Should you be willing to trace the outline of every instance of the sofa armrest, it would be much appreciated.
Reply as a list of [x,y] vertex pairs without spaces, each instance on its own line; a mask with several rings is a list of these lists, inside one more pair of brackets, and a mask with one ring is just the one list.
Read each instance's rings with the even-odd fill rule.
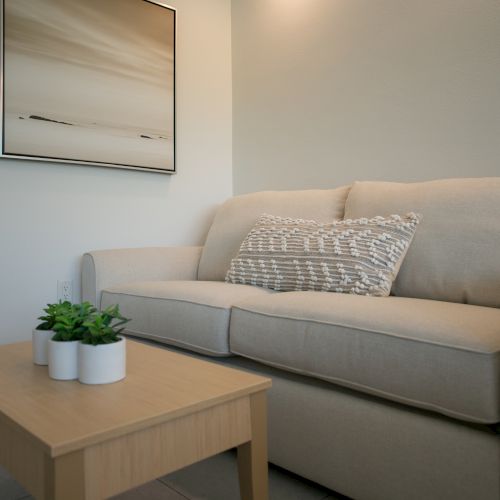
[[82,266],[82,300],[90,302],[99,307],[101,299],[101,291],[111,286],[134,281],[192,280],[196,280],[202,247],[161,247],[157,248],[142,248],[101,250],[88,252],[83,255]]

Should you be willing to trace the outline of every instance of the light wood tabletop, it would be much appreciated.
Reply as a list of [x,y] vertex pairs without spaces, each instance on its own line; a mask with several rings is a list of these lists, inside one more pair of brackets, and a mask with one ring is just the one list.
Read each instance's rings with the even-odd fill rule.
[[30,341],[0,347],[0,463],[37,498],[58,500],[103,499],[230,448],[237,446],[242,499],[263,500],[267,497],[266,389],[272,384],[267,378],[211,363],[156,347],[127,340],[127,378],[114,384],[89,387],[76,381],[55,381],[48,377],[47,368],[32,364]]

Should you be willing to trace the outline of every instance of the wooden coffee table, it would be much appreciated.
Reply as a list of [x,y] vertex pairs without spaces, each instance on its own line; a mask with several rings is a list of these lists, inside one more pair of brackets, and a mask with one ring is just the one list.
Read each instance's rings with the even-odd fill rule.
[[75,381],[63,382],[49,379],[46,368],[32,364],[31,343],[26,342],[0,346],[0,463],[38,500],[91,500],[109,497],[236,446],[242,499],[263,500],[268,498],[267,469],[266,390],[271,384],[269,379],[154,347],[127,340],[127,379],[114,384],[99,386],[86,386]]

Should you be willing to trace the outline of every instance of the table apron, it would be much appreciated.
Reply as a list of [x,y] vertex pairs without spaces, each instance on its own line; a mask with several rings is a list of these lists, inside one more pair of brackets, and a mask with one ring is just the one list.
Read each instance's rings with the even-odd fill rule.
[[250,396],[245,396],[209,408],[93,445],[53,458],[20,431],[13,431],[0,423],[0,463],[38,500],[102,500],[239,445],[251,441],[252,436]]

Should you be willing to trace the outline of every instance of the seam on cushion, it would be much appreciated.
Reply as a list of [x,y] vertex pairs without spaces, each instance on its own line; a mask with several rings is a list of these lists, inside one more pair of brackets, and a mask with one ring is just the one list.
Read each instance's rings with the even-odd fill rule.
[[147,298],[156,300],[160,300],[178,302],[186,303],[216,309],[226,311],[230,310],[232,306],[224,307],[220,306],[216,306],[199,302],[192,301],[185,299],[179,299],[163,297],[151,297],[151,296],[135,294],[122,292],[104,291],[102,293],[113,295],[121,295],[140,298]]
[[367,328],[353,326],[338,322],[337,323],[311,319],[300,317],[293,317],[276,314],[265,313],[249,309],[244,308],[240,306],[233,306],[234,309],[238,309],[245,312],[272,318],[286,319],[292,321],[300,321],[317,324],[332,326],[337,326],[358,331],[381,335],[396,338],[402,340],[406,340],[421,344],[435,345],[438,346],[461,351],[468,352],[480,355],[497,357],[500,353],[500,349],[492,352],[483,352],[473,349],[455,346],[448,344],[439,342],[420,339],[416,337],[407,336],[403,336],[393,332],[380,330],[375,330]]
[[228,357],[232,355],[231,351],[220,351],[212,350],[208,348],[199,346],[191,343],[177,340],[170,337],[157,335],[136,330],[127,329],[123,332],[126,334],[141,336],[146,338],[157,339],[160,341],[164,341],[164,343],[170,343],[173,345],[181,347],[186,347],[195,352],[212,355],[217,355],[217,357]]
[[467,414],[447,409],[439,405],[431,403],[425,403],[421,401],[396,395],[393,393],[388,392],[358,383],[348,381],[344,379],[335,377],[329,377],[312,372],[298,369],[274,362],[265,360],[256,356],[251,356],[237,351],[231,348],[232,353],[245,358],[251,359],[260,363],[267,365],[286,371],[304,376],[315,378],[347,387],[353,389],[357,389],[363,392],[395,401],[408,404],[420,408],[437,411],[439,413],[449,416],[476,423],[488,424],[497,423],[498,419],[494,421],[487,420]]

